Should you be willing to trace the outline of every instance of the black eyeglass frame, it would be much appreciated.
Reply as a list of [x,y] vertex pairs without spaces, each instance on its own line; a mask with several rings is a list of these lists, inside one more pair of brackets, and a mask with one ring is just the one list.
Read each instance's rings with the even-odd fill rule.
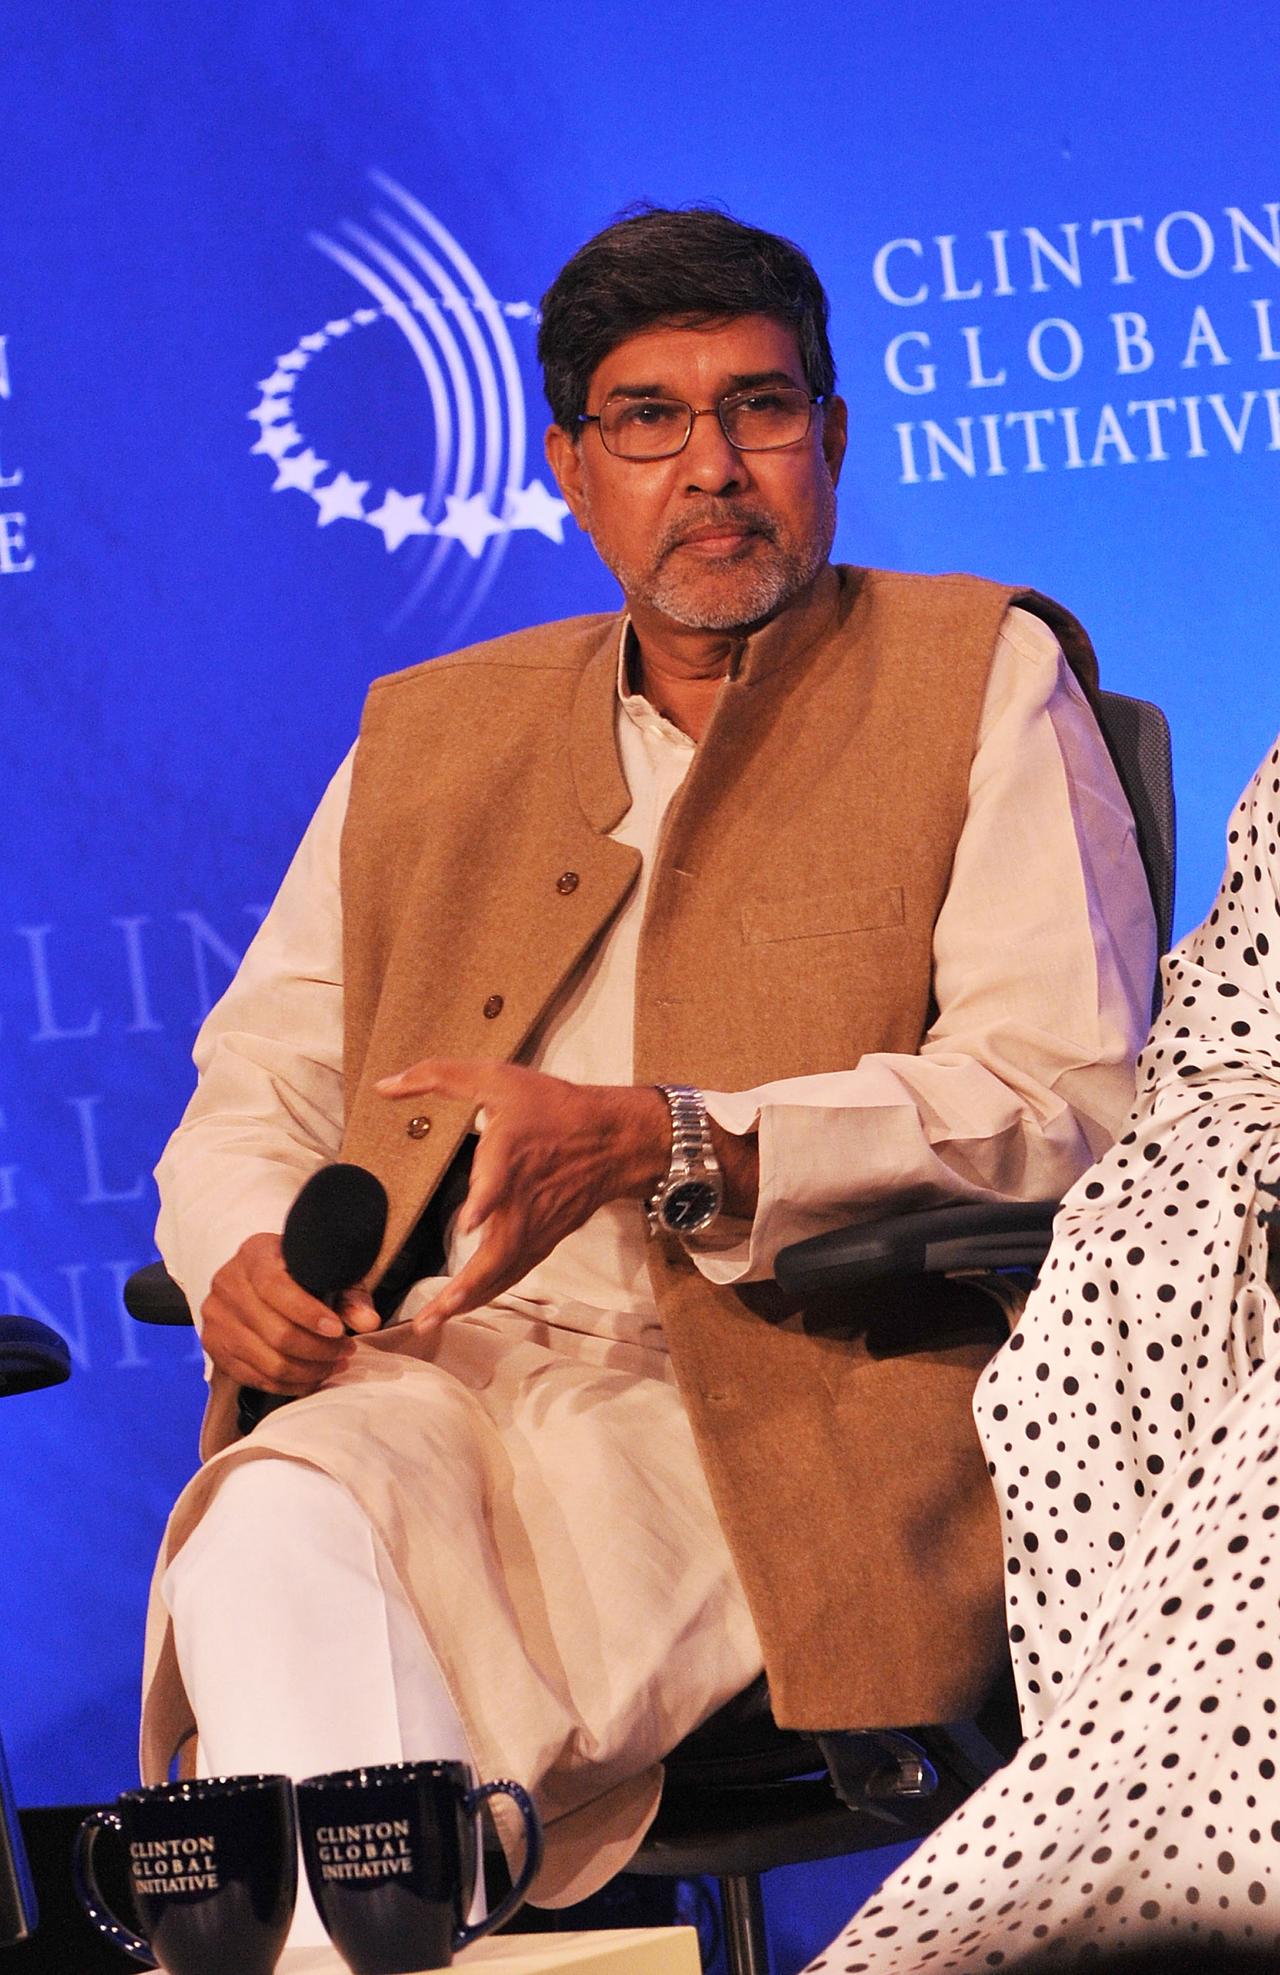
[[[724,415],[726,407],[766,393],[760,387],[727,394],[711,407],[696,409],[687,401],[671,398],[626,400],[637,404],[656,403],[682,406],[687,414],[687,426],[680,444],[670,450],[659,453],[636,455],[615,452],[606,439],[603,426],[603,414],[578,414],[576,422],[580,427],[594,422],[600,429],[601,443],[610,456],[635,464],[651,463],[678,456],[689,444],[697,417],[715,416],[728,443],[737,451],[746,453],[785,450],[804,441],[812,428],[814,408],[829,402],[829,394],[808,395],[806,426],[795,437],[775,444],[743,446],[733,438],[726,427]],[[790,386],[783,388],[799,391],[802,387]]]

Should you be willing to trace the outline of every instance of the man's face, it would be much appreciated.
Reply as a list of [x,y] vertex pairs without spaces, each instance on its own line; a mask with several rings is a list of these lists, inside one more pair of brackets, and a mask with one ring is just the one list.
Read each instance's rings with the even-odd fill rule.
[[[587,424],[576,441],[554,424],[547,434],[548,461],[577,520],[619,582],[641,635],[654,619],[689,628],[722,632],[747,627],[771,617],[810,582],[829,555],[835,527],[835,486],[845,446],[845,407],[838,398],[815,410],[806,438],[781,450],[738,452],[729,442],[715,417],[697,417],[685,450],[670,458],[647,462],[615,457],[604,446],[598,425]],[[612,350],[592,375],[586,410],[597,415],[612,401],[657,396],[684,400],[699,412],[733,392],[784,384],[807,388],[794,331],[765,316],[746,316],[699,328],[666,323],[632,336]]]

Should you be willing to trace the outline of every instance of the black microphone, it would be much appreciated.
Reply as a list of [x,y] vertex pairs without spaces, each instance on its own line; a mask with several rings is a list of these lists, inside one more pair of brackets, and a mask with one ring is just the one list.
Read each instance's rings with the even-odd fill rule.
[[337,1163],[321,1168],[303,1185],[286,1218],[281,1238],[284,1265],[292,1280],[314,1297],[336,1310],[343,1295],[369,1272],[377,1258],[385,1233],[388,1205],[385,1188],[372,1173],[355,1164]]
[[[345,1292],[362,1280],[376,1261],[385,1233],[388,1205],[386,1191],[374,1174],[354,1164],[336,1163],[319,1169],[303,1186],[287,1215],[281,1237],[283,1262],[290,1277],[313,1297],[337,1311]],[[246,1435],[269,1412],[288,1402],[292,1395],[267,1393],[253,1387],[242,1387],[238,1403],[238,1427]]]

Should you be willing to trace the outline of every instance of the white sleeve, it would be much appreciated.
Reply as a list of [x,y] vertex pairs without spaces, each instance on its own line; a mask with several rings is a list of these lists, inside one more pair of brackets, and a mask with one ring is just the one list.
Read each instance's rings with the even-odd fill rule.
[[281,887],[229,988],[202,1025],[193,1054],[199,1077],[197,1088],[155,1171],[162,1201],[155,1238],[170,1272],[184,1289],[197,1320],[214,1273],[253,1232],[278,1232],[302,1182],[337,1153],[343,1127],[343,990],[339,848],[351,777],[350,755],[333,778],[302,840]]
[[726,1131],[760,1133],[760,1195],[754,1223],[726,1227],[716,1248],[688,1250],[703,1274],[718,1283],[763,1279],[781,1246],[859,1219],[958,1199],[1058,1197],[1111,1141],[1132,1104],[1134,1057],[1148,1029],[1155,952],[1153,915],[1127,803],[1085,697],[1047,625],[1014,609],[1005,618],[994,657],[969,782],[966,817],[933,943],[935,1019],[917,1055],[869,1054],[848,1072],[784,1080],[741,1093],[706,1093],[710,1114]]

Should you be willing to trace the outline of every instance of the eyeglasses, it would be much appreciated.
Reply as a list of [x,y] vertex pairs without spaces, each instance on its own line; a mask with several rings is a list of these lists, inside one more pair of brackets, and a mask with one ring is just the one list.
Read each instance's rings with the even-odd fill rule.
[[597,423],[603,445],[612,455],[630,460],[651,461],[675,456],[688,444],[697,417],[716,416],[726,439],[738,452],[771,451],[795,445],[805,438],[811,426],[813,408],[826,400],[821,396],[811,396],[799,387],[772,387],[728,394],[710,408],[696,410],[685,401],[656,397],[611,400],[599,414],[581,414],[578,424]]

